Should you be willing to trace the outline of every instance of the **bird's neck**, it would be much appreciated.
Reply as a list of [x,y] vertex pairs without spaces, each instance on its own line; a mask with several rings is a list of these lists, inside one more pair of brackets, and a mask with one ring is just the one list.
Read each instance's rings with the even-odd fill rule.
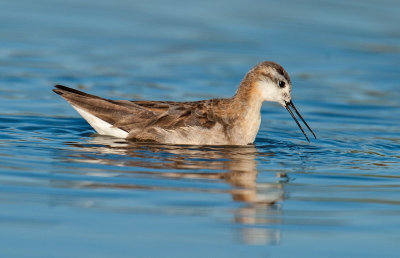
[[237,114],[237,119],[234,127],[234,131],[237,138],[242,140],[246,144],[254,142],[254,140],[258,132],[260,125],[261,119],[261,115],[260,111],[262,106],[263,100],[260,93],[258,91],[258,86],[251,82],[243,81],[242,82],[234,97],[232,99],[233,110],[236,110]]
[[261,93],[257,84],[253,81],[248,80],[244,79],[241,83],[236,93],[233,97],[232,103],[236,108],[236,110],[240,110],[242,114],[247,113],[259,113],[262,105],[264,101]]

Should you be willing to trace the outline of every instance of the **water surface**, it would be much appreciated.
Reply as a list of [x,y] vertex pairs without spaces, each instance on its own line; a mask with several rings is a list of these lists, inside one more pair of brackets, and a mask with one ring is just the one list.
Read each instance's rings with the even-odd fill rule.
[[[255,1],[209,1],[193,4],[177,1],[134,2],[130,1],[34,1],[18,0],[0,2],[0,224],[0,251],[4,256],[55,257],[330,257],[395,257],[398,252],[400,221],[400,109],[399,98],[400,62],[399,3],[395,1]],[[262,60],[273,60],[282,64],[292,77],[294,101],[319,138],[307,143],[288,113],[278,105],[266,103],[263,107],[261,128],[254,145],[238,147],[180,146],[135,143],[95,134],[89,125],[62,99],[51,92],[52,85],[60,83],[113,99],[192,100],[232,96],[243,75],[254,65]]]

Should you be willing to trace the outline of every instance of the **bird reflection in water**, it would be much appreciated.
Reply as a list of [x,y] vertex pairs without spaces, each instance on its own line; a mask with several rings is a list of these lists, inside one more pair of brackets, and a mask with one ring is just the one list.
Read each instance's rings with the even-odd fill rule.
[[[285,173],[271,176],[272,182],[257,182],[258,171],[256,158],[257,150],[253,145],[238,147],[220,146],[216,147],[210,146],[189,146],[165,145],[145,143],[137,143],[106,136],[94,135],[87,144],[69,144],[77,148],[75,153],[68,158],[75,161],[110,165],[121,167],[135,167],[135,170],[122,171],[131,175],[138,174],[142,178],[147,176],[153,178],[164,179],[173,179],[210,180],[219,182],[225,182],[230,185],[229,189],[207,187],[206,189],[189,187],[173,186],[158,186],[150,185],[128,184],[86,183],[80,187],[102,188],[100,187],[165,191],[194,191],[226,194],[230,194],[234,202],[241,202],[245,204],[233,212],[234,216],[233,221],[244,226],[239,228],[241,241],[248,244],[277,244],[280,240],[280,230],[268,228],[268,225],[280,224],[281,207],[277,202],[284,199],[283,183],[287,180]],[[272,153],[266,154],[262,156],[275,155]],[[140,168],[146,168],[143,172]]]

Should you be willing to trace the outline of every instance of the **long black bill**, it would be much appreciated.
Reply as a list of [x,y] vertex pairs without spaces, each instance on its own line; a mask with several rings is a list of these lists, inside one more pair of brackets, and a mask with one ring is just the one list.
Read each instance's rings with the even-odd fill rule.
[[305,137],[306,137],[307,141],[310,141],[308,137],[304,131],[300,124],[296,118],[293,112],[290,108],[293,108],[296,113],[307,127],[316,139],[316,136],[312,130],[300,114],[294,105],[292,101],[288,102],[286,102],[286,106],[285,107],[291,115],[292,117],[295,121],[298,126],[301,130]]

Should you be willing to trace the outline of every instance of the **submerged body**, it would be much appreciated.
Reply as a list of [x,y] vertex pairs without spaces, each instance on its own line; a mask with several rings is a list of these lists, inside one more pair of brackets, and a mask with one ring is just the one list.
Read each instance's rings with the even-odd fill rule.
[[108,100],[57,84],[54,91],[68,101],[91,126],[100,134],[107,135],[139,141],[150,141],[169,144],[214,145],[244,145],[253,143],[260,127],[261,117],[260,111],[263,101],[274,101],[278,102],[287,108],[292,104],[290,95],[291,89],[291,84],[289,76],[281,66],[272,62],[263,62],[256,66],[246,74],[233,98],[204,100],[193,102],[146,101]]

